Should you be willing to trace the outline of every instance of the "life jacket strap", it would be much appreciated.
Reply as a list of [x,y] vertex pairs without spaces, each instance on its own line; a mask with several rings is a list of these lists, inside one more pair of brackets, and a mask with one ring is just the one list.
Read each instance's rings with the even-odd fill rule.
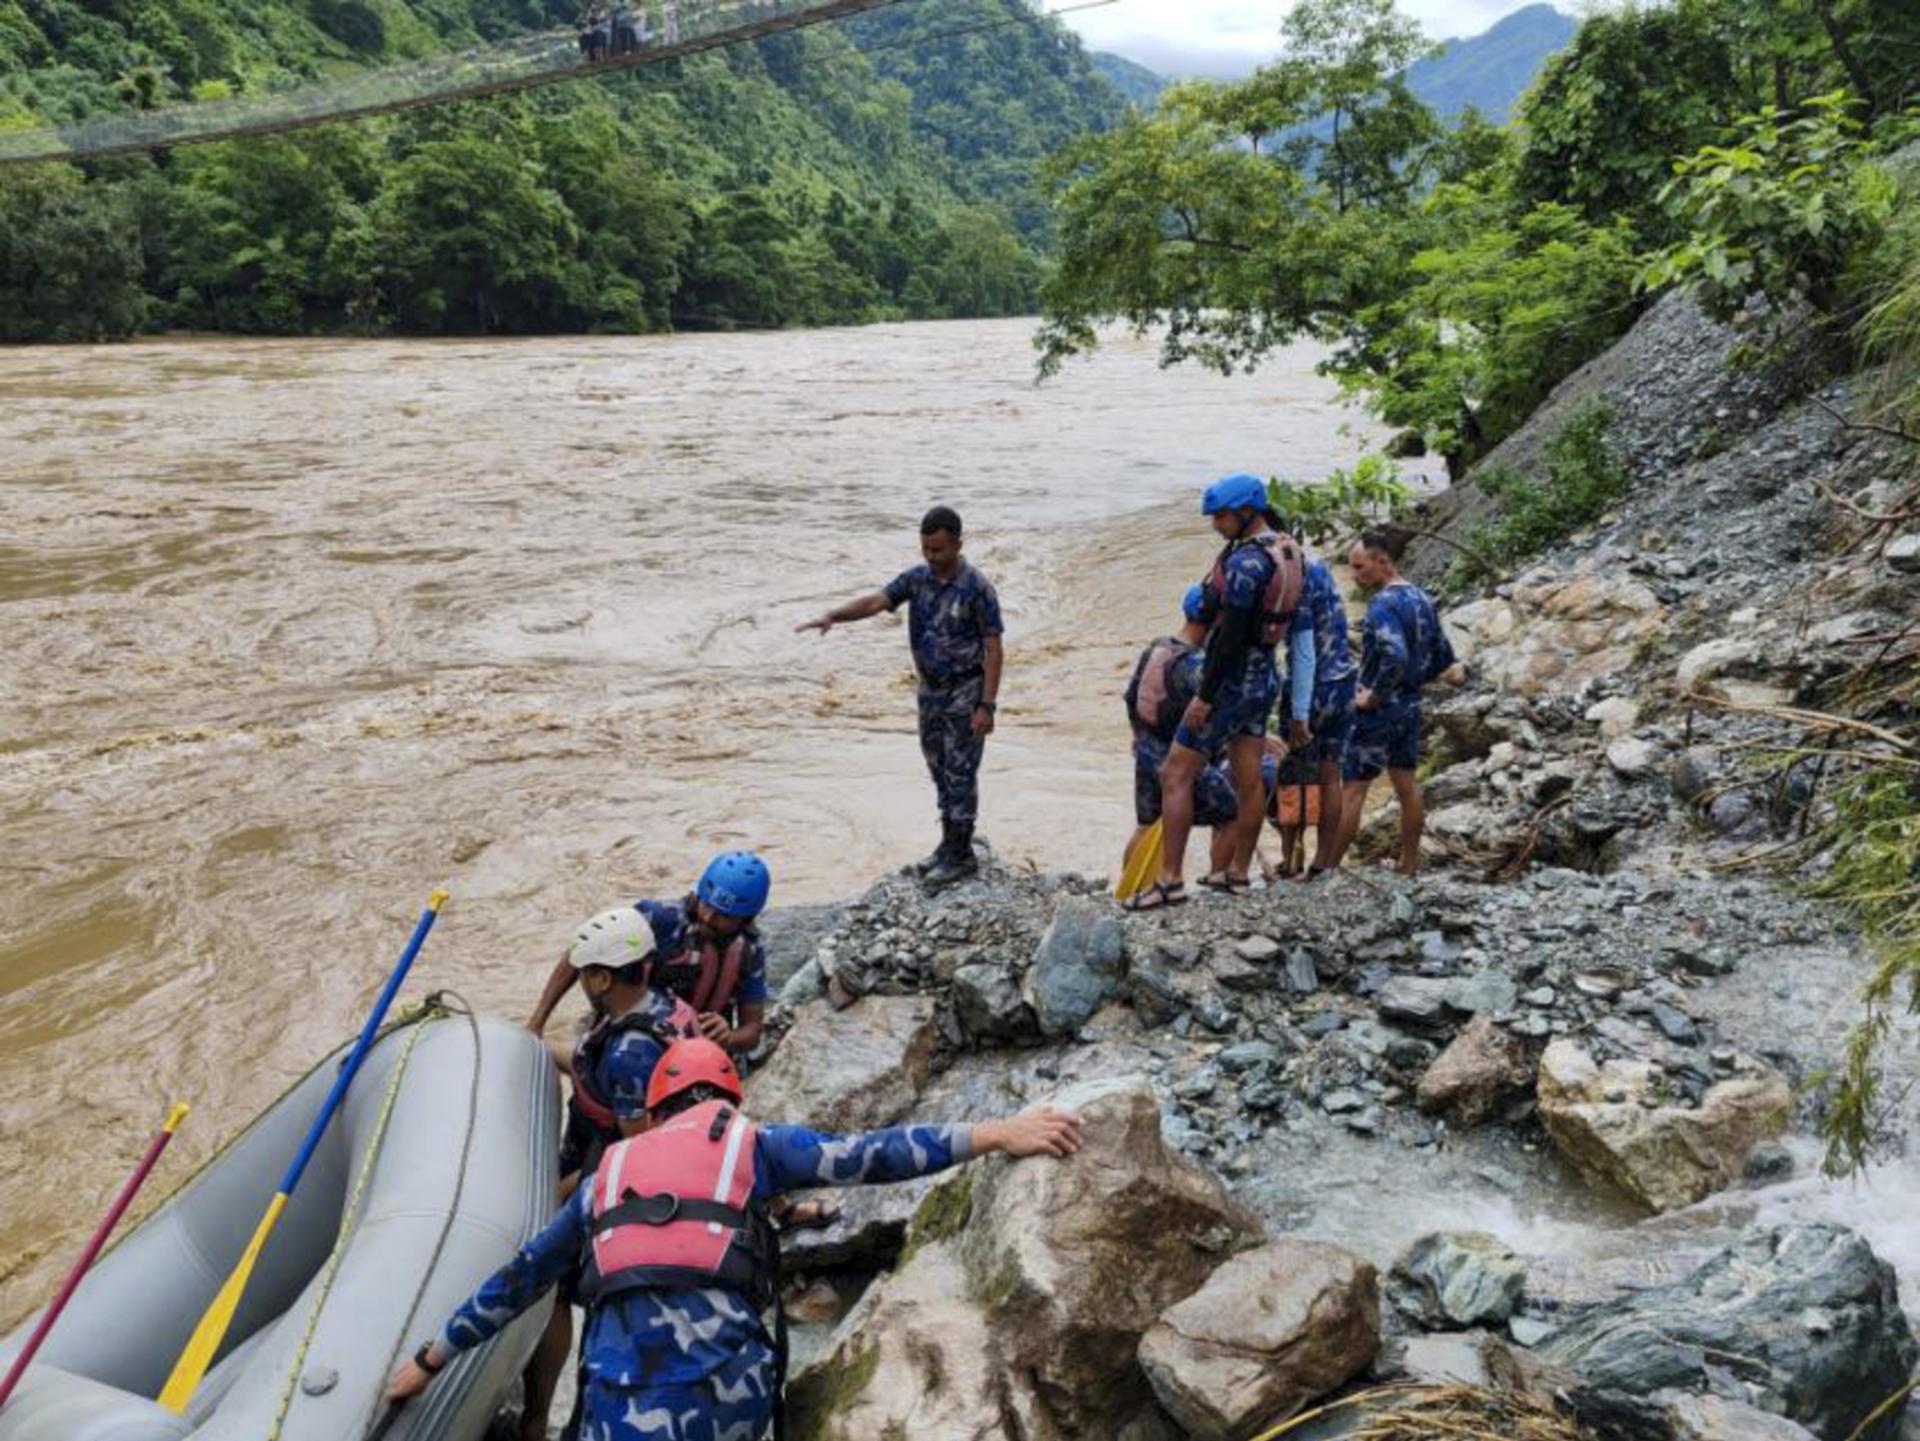
[[681,1197],[668,1192],[643,1196],[629,1191],[623,1200],[594,1218],[594,1231],[600,1233],[628,1224],[663,1226],[678,1221],[715,1223],[737,1230],[747,1230],[751,1220],[744,1210],[706,1199]]

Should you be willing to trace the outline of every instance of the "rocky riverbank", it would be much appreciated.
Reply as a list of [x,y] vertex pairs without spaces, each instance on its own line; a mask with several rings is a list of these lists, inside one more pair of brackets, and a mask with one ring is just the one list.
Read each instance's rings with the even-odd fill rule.
[[[1842,920],[1781,880],[1728,863],[1795,833],[1807,804],[1793,767],[1762,781],[1749,760],[1766,718],[1920,613],[1906,536],[1868,555],[1847,547],[1847,507],[1884,508],[1902,474],[1888,441],[1841,423],[1855,381],[1825,374],[1817,351],[1762,371],[1732,364],[1733,334],[1669,299],[1494,457],[1516,464],[1586,398],[1609,398],[1637,488],[1604,523],[1450,616],[1476,679],[1437,708],[1430,872],[1411,882],[1372,868],[1146,916],[1122,916],[1098,879],[1001,869],[934,899],[895,876],[850,903],[777,917],[771,935],[784,985],[772,1047],[751,1084],[758,1114],[848,1127],[983,1115],[1049,1096],[1086,1110],[1089,1150],[1068,1166],[986,1164],[940,1183],[849,1194],[841,1223],[789,1242],[790,1312],[804,1325],[793,1392],[797,1433],[809,1436],[1246,1437],[1322,1398],[1397,1380],[1495,1383],[1529,1392],[1601,1438],[1897,1437],[1901,1388],[1920,1354],[1903,1307],[1920,1307],[1920,1257],[1895,1171],[1851,1192],[1814,1179],[1821,1109],[1870,962]],[[1404,1393],[1340,1409],[1314,1436],[1418,1395]],[[1472,487],[1439,502],[1437,521],[1473,513]],[[1894,1137],[1912,1129],[1905,1098],[1881,1119]]]

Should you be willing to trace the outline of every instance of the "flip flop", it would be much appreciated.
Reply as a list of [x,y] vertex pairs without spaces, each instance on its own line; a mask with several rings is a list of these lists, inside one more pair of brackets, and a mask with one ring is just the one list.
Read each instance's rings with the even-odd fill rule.
[[1187,903],[1184,884],[1157,882],[1137,892],[1122,904],[1122,908],[1130,912],[1149,912]]
[[778,1220],[779,1229],[786,1232],[829,1228],[840,1220],[843,1213],[840,1203],[827,1199],[810,1199],[793,1203]]
[[1250,878],[1245,876],[1236,878],[1226,871],[1201,877],[1198,883],[1201,887],[1212,892],[1233,896],[1243,896],[1249,893],[1251,888]]

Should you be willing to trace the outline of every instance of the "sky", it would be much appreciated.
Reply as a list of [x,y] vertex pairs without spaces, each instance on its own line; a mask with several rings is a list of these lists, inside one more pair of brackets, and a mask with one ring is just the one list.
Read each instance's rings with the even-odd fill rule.
[[[1288,6],[1287,0],[1120,0],[1113,5],[1061,16],[1096,50],[1112,50],[1170,77],[1242,75],[1277,51],[1279,22]],[[1430,37],[1437,40],[1475,35],[1531,0],[1400,0],[1400,9],[1417,19]],[[1076,0],[1049,0],[1046,8],[1058,11]]]

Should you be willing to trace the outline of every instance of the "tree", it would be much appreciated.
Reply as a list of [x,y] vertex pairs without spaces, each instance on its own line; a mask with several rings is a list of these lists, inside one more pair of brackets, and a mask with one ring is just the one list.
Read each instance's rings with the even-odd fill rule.
[[124,198],[103,186],[89,186],[77,169],[64,165],[44,165],[7,171],[0,179],[0,341],[94,341],[127,337],[143,322],[147,302],[140,285],[142,262],[137,229]]
[[1313,165],[1332,186],[1336,211],[1344,212],[1351,199],[1376,198],[1400,186],[1395,163],[1437,132],[1437,123],[1429,110],[1410,94],[1401,77],[1407,66],[1435,48],[1424,40],[1416,23],[1399,12],[1393,0],[1298,0],[1282,23],[1288,70],[1304,82],[1302,112],[1325,119],[1331,134]]

